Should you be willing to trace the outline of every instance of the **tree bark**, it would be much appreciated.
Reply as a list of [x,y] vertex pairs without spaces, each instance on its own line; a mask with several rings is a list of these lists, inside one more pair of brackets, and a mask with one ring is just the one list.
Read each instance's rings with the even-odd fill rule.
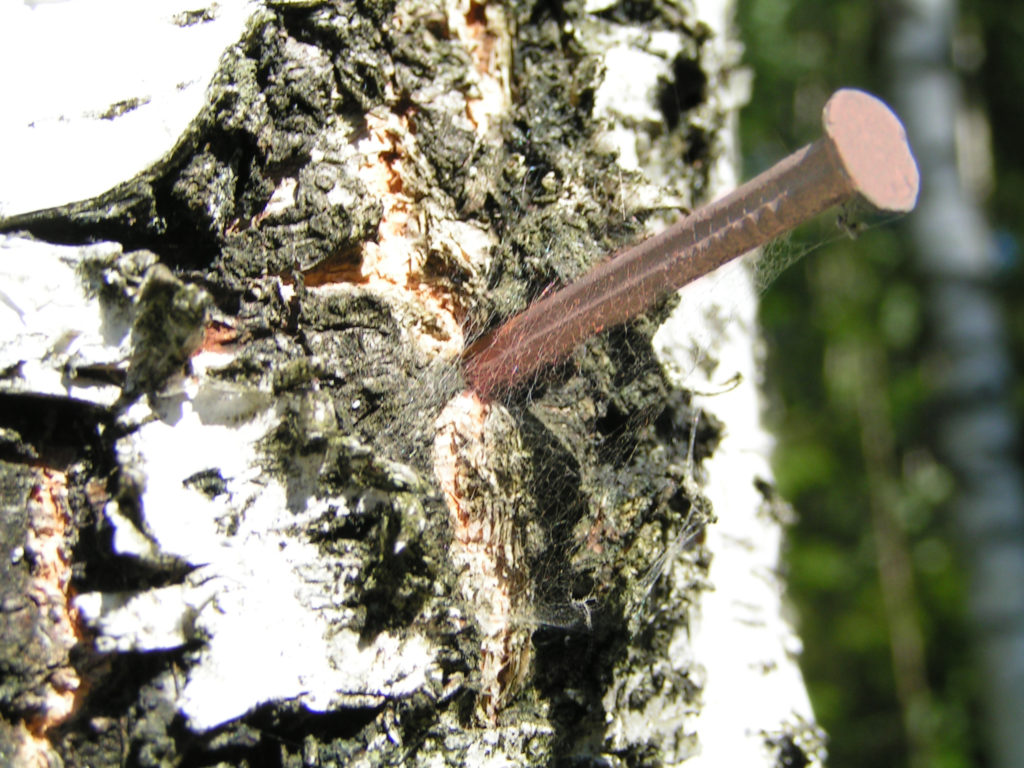
[[[14,192],[4,192],[2,377],[5,522],[10,541],[4,612],[28,639],[4,641],[3,750],[40,765],[365,764],[805,764],[823,759],[821,742],[794,660],[799,643],[783,621],[777,559],[785,506],[774,495],[758,411],[755,298],[746,266],[735,267],[643,318],[589,341],[566,363],[497,403],[462,390],[458,357],[469,340],[659,223],[663,212],[698,203],[733,184],[732,127],[742,88],[726,9],[712,4],[504,4],[399,2],[269,2],[254,8],[211,79],[204,106],[159,161],[94,198],[34,213]],[[202,11],[160,9],[178,30],[233,23],[247,6],[223,3]],[[132,95],[84,120],[121,120],[155,101]],[[729,282],[728,298],[707,286]]]

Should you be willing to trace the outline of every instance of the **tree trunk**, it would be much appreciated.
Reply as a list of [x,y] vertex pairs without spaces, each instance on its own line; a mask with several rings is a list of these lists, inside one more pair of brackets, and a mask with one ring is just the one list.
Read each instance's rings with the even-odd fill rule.
[[[807,764],[824,754],[795,663],[798,642],[781,618],[778,548],[786,508],[773,493],[758,409],[754,290],[744,264],[721,272],[644,318],[604,333],[523,389],[489,403],[462,388],[458,359],[467,341],[660,223],[662,213],[701,202],[733,184],[732,128],[742,88],[725,10],[714,3],[503,5],[417,0],[351,3],[281,1],[257,7],[224,2],[202,11],[160,5],[159,32],[189,43],[239,30],[214,73],[203,108],[159,161],[95,198],[26,214],[41,198],[4,187],[0,354],[6,538],[2,709],[4,754],[27,764],[138,765],[557,764]],[[74,114],[84,131],[151,117],[189,83],[178,89],[137,91]],[[89,157],[62,160],[59,178]],[[59,14],[61,6],[38,5],[28,13]]]
[[[997,285],[999,279],[992,233],[962,169],[981,172],[964,157],[976,159],[988,125],[980,114],[970,115],[951,61],[957,5],[953,0],[925,3],[903,0],[896,5],[887,51],[892,66],[894,95],[921,163],[923,180],[919,210],[908,222],[919,270],[925,281],[932,345],[929,351],[942,408],[935,423],[938,448],[960,482],[952,505],[960,534],[959,543],[969,577],[969,602],[978,675],[977,689],[985,708],[986,742],[992,766],[1004,768],[1021,764],[1024,745],[1024,599],[1024,480],[1019,465],[1019,439],[1012,401],[1012,363]],[[957,129],[971,123],[971,132]]]

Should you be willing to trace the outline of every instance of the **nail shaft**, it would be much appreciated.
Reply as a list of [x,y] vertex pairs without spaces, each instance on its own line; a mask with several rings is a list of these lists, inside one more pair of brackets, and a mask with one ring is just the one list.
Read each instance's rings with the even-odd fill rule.
[[919,176],[902,124],[883,102],[863,92],[844,88],[833,95],[823,110],[825,137],[798,151],[724,197],[691,214],[660,233],[604,261],[574,283],[538,301],[471,346],[464,355],[464,375],[468,385],[482,396],[493,397],[532,378],[540,368],[560,361],[585,339],[645,312],[662,297],[731,260],[779,236],[825,210],[858,196],[878,210],[896,212],[912,211],[917,199]]

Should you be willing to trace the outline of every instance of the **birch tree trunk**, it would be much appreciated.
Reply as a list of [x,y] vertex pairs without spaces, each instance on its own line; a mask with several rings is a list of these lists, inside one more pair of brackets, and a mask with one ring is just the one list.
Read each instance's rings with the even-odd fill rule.
[[[725,7],[714,3],[629,3],[323,2],[219,3],[201,10],[169,2],[136,13],[130,3],[34,5],[7,11],[23,42],[70,27],[97,52],[115,19],[135,48],[116,68],[120,90],[78,93],[5,128],[0,357],[5,542],[0,750],[9,763],[31,765],[352,765],[405,764],[782,765],[819,763],[824,753],[794,660],[800,645],[782,620],[778,550],[786,509],[773,493],[758,409],[754,289],[744,264],[719,274],[644,318],[588,342],[570,361],[496,403],[462,389],[458,357],[468,340],[669,217],[735,184],[731,131],[743,89]],[[230,39],[194,119],[176,124],[204,75],[150,73],[151,58],[189,69]],[[10,146],[37,147],[52,163],[26,162]],[[114,78],[100,65],[81,87]],[[38,86],[7,98],[27,105]]]
[[970,584],[969,598],[980,698],[984,702],[987,746],[992,766],[1019,766],[1024,752],[1024,736],[1019,725],[1024,717],[1024,484],[1018,461],[1019,437],[1011,402],[1012,364],[997,288],[998,274],[992,233],[964,172],[984,172],[972,162],[987,130],[986,120],[966,106],[951,60],[958,5],[952,0],[926,3],[904,0],[897,4],[886,53],[892,62],[894,92],[922,166],[923,183],[919,211],[909,220],[918,267],[926,282],[936,389],[944,408],[935,430],[939,448],[960,482],[953,506]]

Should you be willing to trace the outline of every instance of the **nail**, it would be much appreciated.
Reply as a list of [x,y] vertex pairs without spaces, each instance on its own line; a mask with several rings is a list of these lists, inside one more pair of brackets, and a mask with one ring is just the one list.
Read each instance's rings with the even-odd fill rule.
[[463,373],[468,386],[482,396],[492,398],[531,379],[541,368],[558,362],[589,337],[643,313],[663,297],[730,260],[768,242],[827,209],[859,196],[877,210],[904,214],[915,208],[920,177],[901,121],[882,101],[862,91],[842,88],[831,97],[823,109],[824,138],[796,152],[722,198],[702,208],[654,236],[611,257],[568,286],[540,300],[470,346],[463,355]]

